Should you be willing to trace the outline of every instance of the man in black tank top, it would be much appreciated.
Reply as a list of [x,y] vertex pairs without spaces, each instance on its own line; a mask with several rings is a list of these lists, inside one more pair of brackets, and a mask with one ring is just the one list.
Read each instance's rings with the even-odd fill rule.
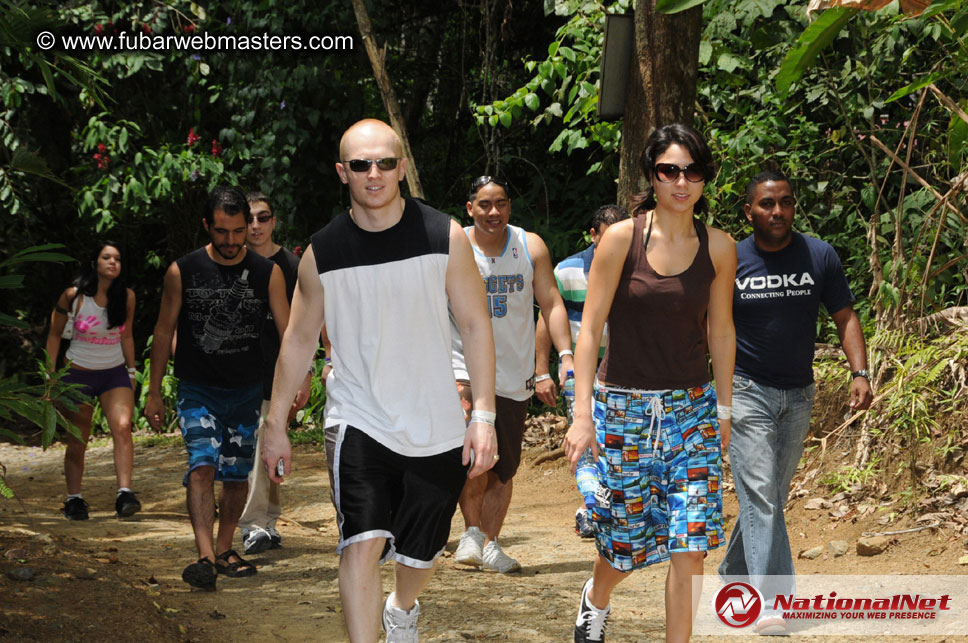
[[[217,572],[230,577],[249,576],[257,571],[231,549],[233,535],[245,502],[248,475],[254,460],[255,434],[262,400],[264,367],[260,336],[270,310],[280,336],[288,323],[289,312],[282,271],[270,261],[244,248],[249,206],[239,188],[217,187],[211,193],[203,222],[212,242],[172,263],[165,276],[163,296],[152,347],[150,381],[145,413],[153,428],[160,428],[165,412],[161,389],[175,329],[179,330],[174,372],[178,379],[178,418],[189,456],[189,470],[186,478],[188,509],[200,558],[183,570],[182,578],[195,588],[214,589]],[[213,536],[214,480],[223,481],[217,541]]]

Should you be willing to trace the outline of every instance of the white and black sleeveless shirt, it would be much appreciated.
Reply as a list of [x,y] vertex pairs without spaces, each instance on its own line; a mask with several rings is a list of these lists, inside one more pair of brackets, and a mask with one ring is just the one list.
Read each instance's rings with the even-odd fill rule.
[[326,426],[344,422],[362,431],[397,453],[418,458],[461,447],[464,440],[465,426],[451,366],[451,335],[445,286],[449,251],[450,217],[418,201],[407,199],[401,221],[379,233],[362,230],[345,211],[310,238],[324,295],[324,319],[332,347],[333,372],[327,381]]

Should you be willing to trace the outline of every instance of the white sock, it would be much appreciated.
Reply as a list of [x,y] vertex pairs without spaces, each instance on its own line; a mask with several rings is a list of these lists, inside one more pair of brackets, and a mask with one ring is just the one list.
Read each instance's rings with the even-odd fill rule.
[[122,487],[118,489],[117,494],[118,495],[119,495],[124,492],[134,493],[133,492],[130,488],[124,487]]
[[68,494],[67,497],[68,500],[76,498],[81,499],[82,499],[82,494],[80,493],[76,493],[78,494]]

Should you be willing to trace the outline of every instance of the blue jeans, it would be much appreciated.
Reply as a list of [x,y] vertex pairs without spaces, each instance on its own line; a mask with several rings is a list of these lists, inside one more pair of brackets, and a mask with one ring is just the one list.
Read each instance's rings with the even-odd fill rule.
[[[815,391],[814,383],[802,388],[783,390],[762,385],[736,374],[733,379],[732,418],[731,440],[728,449],[735,486],[739,502],[739,512],[724,559],[718,570],[721,576],[748,578],[750,583],[760,589],[769,605],[774,594],[792,592],[794,570],[783,510],[788,497],[791,482],[803,450],[803,443],[809,427]],[[770,579],[764,576],[786,577]]]

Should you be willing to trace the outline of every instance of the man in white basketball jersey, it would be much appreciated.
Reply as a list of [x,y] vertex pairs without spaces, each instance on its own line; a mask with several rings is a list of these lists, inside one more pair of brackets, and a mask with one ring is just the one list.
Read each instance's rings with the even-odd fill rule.
[[[458,499],[467,478],[481,475],[497,461],[494,422],[494,350],[485,297],[467,238],[457,223],[421,202],[401,197],[399,185],[406,175],[401,141],[391,127],[380,121],[368,118],[350,127],[342,136],[336,172],[349,189],[351,207],[311,237],[311,245],[301,261],[290,321],[282,342],[261,451],[272,481],[281,481],[277,466],[289,475],[291,452],[285,429],[288,409],[313,357],[323,321],[332,344],[332,371],[327,379],[325,428],[337,428],[333,457],[334,495],[339,531],[339,588],[349,641],[371,643],[378,639],[380,612],[388,643],[417,641],[418,596],[431,578],[435,561],[444,550]],[[468,342],[468,371],[476,391],[471,422],[465,426],[451,368],[449,308]],[[396,562],[394,591],[383,601],[379,563],[392,558]]]
[[[545,318],[549,320],[552,340],[561,358],[563,371],[573,368],[570,331],[566,310],[557,288],[548,249],[539,236],[508,224],[511,205],[506,183],[494,177],[482,176],[472,182],[465,208],[475,223],[464,230],[474,250],[474,256],[485,286],[494,339],[497,369],[495,390],[497,415],[498,461],[485,476],[468,480],[460,499],[460,508],[466,525],[455,556],[456,562],[503,573],[520,571],[520,564],[501,549],[498,539],[511,499],[514,477],[520,462],[524,424],[535,381],[535,316],[533,304],[537,301]],[[466,345],[468,355],[473,344],[461,342],[461,334],[456,329],[452,332],[454,369],[465,410],[470,408],[471,392],[464,360]]]

